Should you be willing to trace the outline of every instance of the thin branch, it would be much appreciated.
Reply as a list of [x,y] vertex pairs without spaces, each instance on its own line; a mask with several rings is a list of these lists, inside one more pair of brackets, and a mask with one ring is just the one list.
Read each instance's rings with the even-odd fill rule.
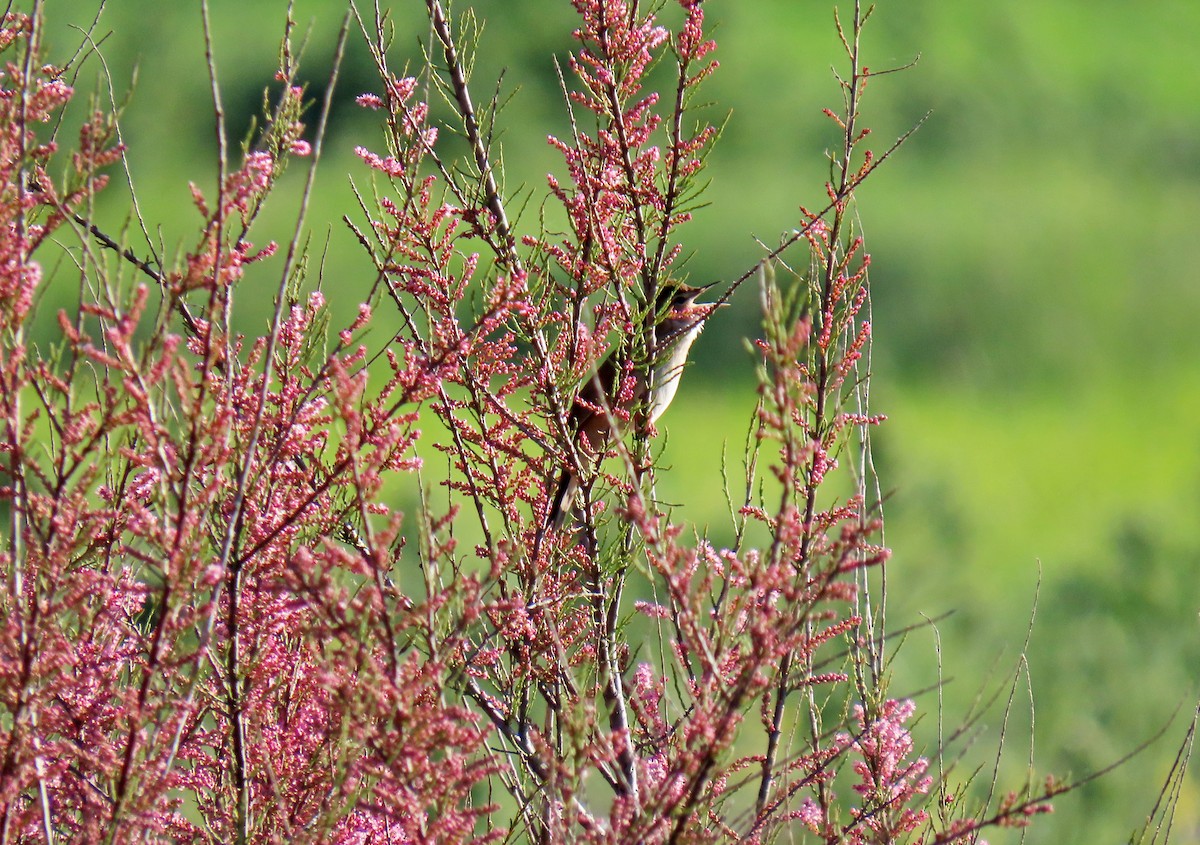
[[450,26],[440,0],[425,0],[434,31],[441,45],[465,131],[480,175],[487,207],[493,215],[496,228],[500,236],[501,255],[511,272],[521,272],[521,261],[516,249],[508,218],[470,94],[465,71],[460,60]]

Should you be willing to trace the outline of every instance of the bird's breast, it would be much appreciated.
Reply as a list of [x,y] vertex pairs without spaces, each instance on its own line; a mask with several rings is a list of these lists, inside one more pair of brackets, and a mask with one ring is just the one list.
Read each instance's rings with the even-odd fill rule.
[[686,365],[690,347],[700,332],[700,326],[696,326],[687,332],[667,351],[662,359],[653,369],[653,375],[648,404],[649,423],[654,424],[668,408],[677,392],[681,375]]

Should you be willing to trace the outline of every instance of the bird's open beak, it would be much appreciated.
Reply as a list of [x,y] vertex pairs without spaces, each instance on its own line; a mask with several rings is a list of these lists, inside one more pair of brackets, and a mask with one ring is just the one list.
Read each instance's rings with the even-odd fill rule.
[[[698,296],[708,291],[720,283],[716,281],[700,287],[697,296]],[[715,305],[718,307],[726,307],[731,303],[727,302],[713,303],[699,303],[706,305]]]

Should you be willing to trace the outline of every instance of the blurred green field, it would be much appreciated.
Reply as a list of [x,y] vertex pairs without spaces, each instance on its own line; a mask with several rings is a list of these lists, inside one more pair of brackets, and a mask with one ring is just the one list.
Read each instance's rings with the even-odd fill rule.
[[[930,121],[863,191],[859,213],[873,261],[874,409],[891,418],[873,437],[888,508],[890,622],[894,628],[955,611],[939,625],[947,726],[965,714],[981,684],[1001,682],[1016,665],[1041,581],[1028,660],[1036,715],[1037,772],[1077,778],[1107,765],[1149,738],[1181,707],[1169,734],[1121,768],[1060,801],[1055,815],[1034,825],[1027,842],[1069,844],[1125,841],[1152,808],[1199,690],[1200,341],[1194,324],[1200,311],[1200,67],[1195,60],[1200,4],[1187,0],[1142,4],[1017,0],[1002,5],[883,0],[866,32],[865,49],[876,70],[922,59],[909,71],[872,80],[865,109],[881,149],[932,109]],[[769,243],[798,222],[797,204],[820,205],[832,128],[819,109],[840,103],[828,66],[838,59],[829,0],[709,1],[722,67],[705,92],[731,120],[711,160],[709,204],[686,230],[693,279],[731,279],[758,259],[754,235]],[[135,57],[141,73],[124,122],[139,199],[170,251],[196,222],[186,183],[214,184],[212,122],[197,4],[112,0],[97,31],[118,92],[128,87]],[[698,343],[698,361],[661,426],[668,432],[662,495],[719,540],[728,533],[720,470],[724,442],[735,472],[753,399],[743,338],[754,331],[755,296],[749,285]],[[540,197],[545,173],[561,168],[544,137],[566,127],[548,53],[569,50],[570,5],[542,0],[485,0],[475,5],[487,22],[475,75],[480,91],[489,91],[502,67],[505,89],[521,88],[502,116],[507,191]],[[311,221],[331,247],[326,279],[349,311],[365,267],[338,218],[353,209],[346,183],[354,145],[378,143],[371,117],[348,104],[355,94],[376,88],[362,46],[352,42]],[[221,80],[234,133],[242,133],[273,73],[284,4],[211,0]],[[340,0],[297,0],[297,18],[313,24],[306,79],[321,87],[343,6]],[[934,637],[926,629],[910,636],[895,665],[895,694],[925,690],[938,676]],[[94,2],[49,0],[53,50],[70,52],[95,10]],[[1189,779],[1172,842],[1200,842],[1200,780]],[[397,7],[397,54],[416,62],[421,3]],[[1007,775],[1022,776],[1030,728],[1027,703],[1010,725]],[[242,292],[249,329],[265,320],[271,293]],[[293,214],[284,196],[264,222],[282,238]],[[971,752],[984,761],[997,740],[998,710]],[[115,185],[100,210],[119,223],[125,205]],[[49,323],[59,306],[52,290],[39,315]],[[936,736],[931,716],[919,728],[929,742]]]

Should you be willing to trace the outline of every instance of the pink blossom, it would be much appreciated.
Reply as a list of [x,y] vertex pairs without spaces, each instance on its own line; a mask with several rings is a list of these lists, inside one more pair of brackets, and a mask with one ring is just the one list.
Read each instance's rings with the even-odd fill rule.
[[405,172],[404,165],[392,156],[381,157],[362,147],[355,147],[355,153],[371,167],[391,177],[396,178],[402,177]]

